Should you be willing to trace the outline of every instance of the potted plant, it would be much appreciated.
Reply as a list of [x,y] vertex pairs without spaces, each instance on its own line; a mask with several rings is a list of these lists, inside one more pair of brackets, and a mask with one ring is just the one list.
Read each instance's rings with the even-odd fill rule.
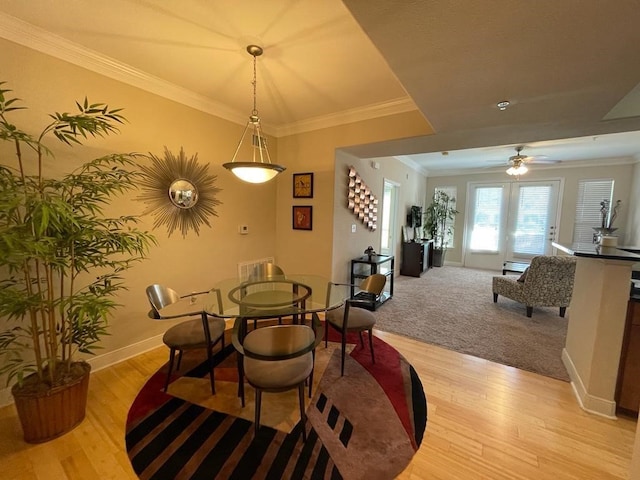
[[7,376],[7,386],[13,382],[12,392],[26,441],[36,443],[54,438],[72,429],[84,418],[90,365],[76,358],[78,352],[91,354],[107,331],[108,316],[117,306],[115,295],[124,288],[121,273],[143,257],[154,240],[151,235],[136,228],[137,216],[107,217],[102,212],[113,196],[134,187],[141,174],[135,170],[135,156],[127,154],[112,154],[87,162],[72,172],[56,178],[48,177],[44,172],[52,167],[53,154],[43,141],[51,136],[70,147],[89,137],[104,136],[115,132],[124,119],[117,110],[102,104],[77,103],[78,113],[57,113],[50,115],[51,121],[38,136],[30,134],[11,123],[8,117],[24,107],[18,106],[19,99],[7,97],[10,91],[0,81],[0,139],[9,143],[15,155],[1,161],[0,172],[0,374]]
[[454,220],[455,216],[458,212],[455,208],[455,199],[442,190],[436,190],[431,203],[425,210],[424,232],[427,237],[434,240],[433,247],[433,265],[439,267],[443,265],[447,244],[446,245],[447,235],[451,234],[453,230],[451,226],[447,224],[449,220]]

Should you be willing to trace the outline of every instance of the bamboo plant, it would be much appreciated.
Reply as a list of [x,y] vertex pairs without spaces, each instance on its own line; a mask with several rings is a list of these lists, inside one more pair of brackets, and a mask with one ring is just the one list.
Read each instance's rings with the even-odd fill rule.
[[108,317],[117,306],[116,294],[124,288],[122,273],[144,257],[154,240],[151,235],[137,228],[138,217],[132,216],[105,217],[104,211],[113,197],[134,188],[141,174],[136,168],[136,156],[131,154],[111,154],[89,161],[73,171],[58,178],[49,178],[44,172],[55,160],[52,152],[44,143],[47,138],[58,140],[68,147],[79,145],[89,137],[102,137],[118,132],[117,126],[125,121],[119,109],[110,109],[107,105],[87,102],[76,103],[77,113],[52,113],[50,122],[39,135],[32,135],[14,125],[8,118],[21,108],[19,99],[12,97],[4,82],[0,82],[0,140],[11,143],[15,158],[2,158],[0,169],[0,373],[7,376],[7,382],[17,381],[20,386],[29,373],[39,384],[49,388],[66,383],[78,352],[93,353],[102,337],[107,334]]

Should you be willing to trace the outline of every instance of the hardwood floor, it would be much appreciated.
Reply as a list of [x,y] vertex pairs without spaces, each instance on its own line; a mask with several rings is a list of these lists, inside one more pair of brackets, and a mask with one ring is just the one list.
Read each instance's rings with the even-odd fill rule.
[[[415,368],[422,380],[428,403],[428,422],[423,443],[409,466],[398,478],[403,480],[436,479],[581,479],[628,479],[636,422],[626,418],[611,420],[585,413],[578,406],[568,383],[552,379],[457,353],[392,334],[377,332],[379,336],[399,350]],[[21,432],[13,405],[0,409],[0,477],[4,479],[136,479],[128,460],[124,445],[124,427],[128,408],[146,379],[167,360],[167,350],[162,347],[111,367],[92,373],[87,416],[80,426],[63,437],[41,445],[28,445],[22,441]]]

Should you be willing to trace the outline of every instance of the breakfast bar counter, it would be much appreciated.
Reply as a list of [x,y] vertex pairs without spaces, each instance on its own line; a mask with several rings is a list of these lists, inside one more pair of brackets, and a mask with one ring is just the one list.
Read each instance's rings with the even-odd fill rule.
[[574,288],[569,310],[567,337],[562,359],[571,379],[576,394],[583,408],[588,411],[615,418],[616,408],[615,395],[631,280],[632,265],[640,261],[636,247],[605,247],[595,244],[576,244],[567,246],[553,242],[552,246],[565,253],[577,257]]

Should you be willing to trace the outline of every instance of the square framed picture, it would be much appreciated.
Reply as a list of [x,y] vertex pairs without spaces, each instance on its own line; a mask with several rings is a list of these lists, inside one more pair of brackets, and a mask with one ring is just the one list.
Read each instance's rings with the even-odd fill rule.
[[293,173],[293,198],[313,198],[313,173],[310,172],[306,173]]
[[304,230],[312,230],[312,206],[292,206],[292,223],[293,229]]

